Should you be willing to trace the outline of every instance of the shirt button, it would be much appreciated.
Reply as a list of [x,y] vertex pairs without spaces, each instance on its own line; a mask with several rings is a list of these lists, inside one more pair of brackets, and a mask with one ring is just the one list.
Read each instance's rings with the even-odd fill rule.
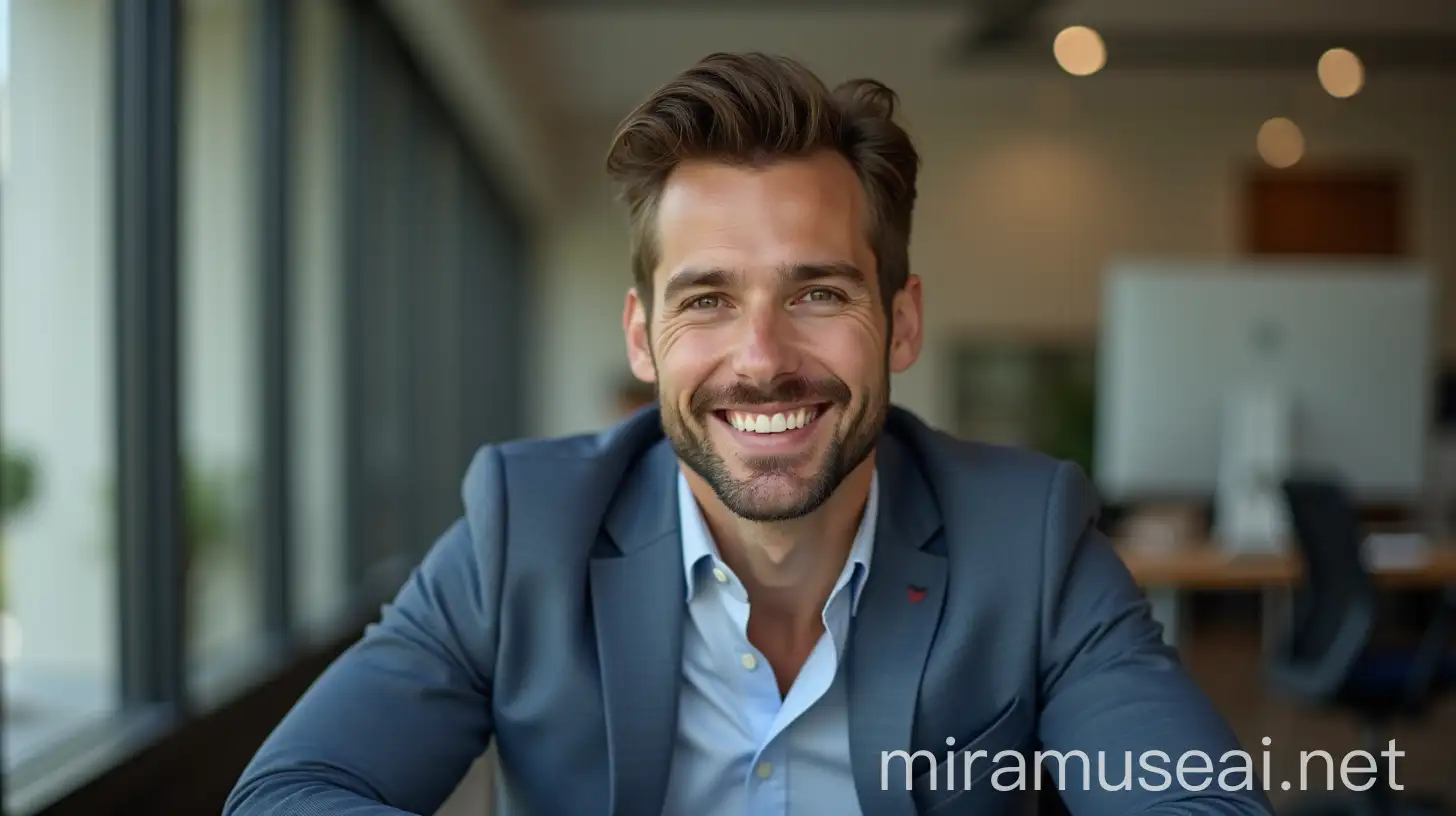
[[727,583],[727,574],[720,568],[713,568],[713,574],[716,580],[720,583]]
[[744,668],[750,671],[756,669],[757,661],[753,654],[746,653],[741,657],[741,662]]
[[760,763],[757,767],[757,774],[760,778],[767,779],[772,775],[773,767],[771,763],[766,761]]

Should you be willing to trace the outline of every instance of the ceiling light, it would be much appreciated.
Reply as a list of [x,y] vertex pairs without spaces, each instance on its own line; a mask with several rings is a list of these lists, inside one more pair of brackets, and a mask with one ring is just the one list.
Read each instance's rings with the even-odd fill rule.
[[1304,137],[1298,126],[1288,118],[1276,117],[1268,120],[1260,127],[1257,137],[1257,148],[1260,155],[1270,166],[1281,169],[1290,167],[1297,163],[1303,156],[1305,145]]
[[1332,48],[1323,53],[1318,63],[1317,71],[1320,82],[1325,91],[1336,98],[1349,98],[1361,90],[1364,80],[1364,70],[1360,59],[1350,50],[1343,48]]
[[1106,50],[1101,37],[1095,30],[1084,26],[1072,26],[1062,30],[1055,38],[1053,46],[1054,56],[1062,69],[1075,76],[1089,76],[1100,70],[1106,63]]

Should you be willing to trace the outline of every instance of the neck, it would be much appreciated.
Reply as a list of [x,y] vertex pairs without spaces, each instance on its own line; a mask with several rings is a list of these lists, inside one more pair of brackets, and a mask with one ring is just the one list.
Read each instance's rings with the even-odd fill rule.
[[819,625],[823,608],[849,555],[866,506],[874,470],[873,453],[846,478],[824,504],[806,517],[782,522],[754,522],[740,518],[723,505],[711,488],[692,470],[685,473],[722,558],[743,583],[755,613],[782,619],[795,628],[813,629]]

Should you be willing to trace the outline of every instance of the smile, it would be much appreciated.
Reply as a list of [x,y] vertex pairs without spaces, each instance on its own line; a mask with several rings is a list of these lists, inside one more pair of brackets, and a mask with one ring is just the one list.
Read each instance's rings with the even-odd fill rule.
[[814,422],[822,413],[823,405],[811,405],[764,413],[738,410],[727,410],[717,412],[722,419],[737,431],[744,433],[764,435],[781,434],[805,428]]

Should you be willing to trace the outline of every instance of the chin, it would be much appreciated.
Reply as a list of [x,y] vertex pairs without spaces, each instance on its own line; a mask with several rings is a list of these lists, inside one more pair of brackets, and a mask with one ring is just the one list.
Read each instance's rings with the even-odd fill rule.
[[748,520],[761,522],[784,521],[801,518],[815,511],[828,499],[839,483],[829,471],[825,453],[813,451],[789,461],[778,458],[771,461],[762,456],[751,457],[751,461],[737,461],[725,468],[727,479],[710,479],[717,495],[732,512]]
[[776,490],[771,492],[758,490],[751,486],[741,486],[736,490],[731,490],[719,497],[735,515],[750,521],[761,523],[791,521],[810,515],[823,504],[823,500],[811,491],[796,491],[792,493]]

